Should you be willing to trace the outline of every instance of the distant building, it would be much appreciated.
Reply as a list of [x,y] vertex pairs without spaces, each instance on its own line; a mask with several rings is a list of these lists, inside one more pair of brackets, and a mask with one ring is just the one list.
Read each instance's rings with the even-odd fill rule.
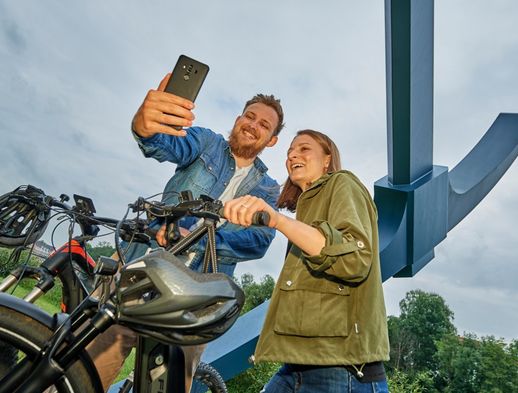
[[41,240],[39,240],[34,244],[33,251],[33,255],[37,256],[41,258],[47,258],[54,250],[54,248],[50,245]]

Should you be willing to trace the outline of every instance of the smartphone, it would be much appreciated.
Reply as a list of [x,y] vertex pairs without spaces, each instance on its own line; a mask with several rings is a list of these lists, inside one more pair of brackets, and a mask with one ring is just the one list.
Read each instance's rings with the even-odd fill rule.
[[208,73],[209,69],[207,65],[189,57],[184,55],[180,55],[165,89],[165,91],[190,100],[190,101],[194,102]]

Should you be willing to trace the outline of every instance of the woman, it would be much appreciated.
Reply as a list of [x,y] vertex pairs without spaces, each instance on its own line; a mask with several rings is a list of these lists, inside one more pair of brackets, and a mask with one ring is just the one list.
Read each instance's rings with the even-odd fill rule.
[[285,364],[263,389],[266,393],[292,392],[307,393],[360,392],[389,392],[382,361],[388,360],[389,349],[385,309],[381,281],[376,208],[367,190],[353,174],[341,169],[338,149],[328,136],[316,131],[304,130],[298,132],[288,150],[286,165],[289,176],[278,202],[278,207],[296,211],[296,220],[274,210],[261,199],[251,196],[240,197],[225,204],[225,215],[231,222],[247,226],[251,224],[253,214],[257,211],[267,211],[271,216],[269,225],[283,233],[290,240],[290,248],[272,296],[266,318],[255,353],[255,361],[277,361]]

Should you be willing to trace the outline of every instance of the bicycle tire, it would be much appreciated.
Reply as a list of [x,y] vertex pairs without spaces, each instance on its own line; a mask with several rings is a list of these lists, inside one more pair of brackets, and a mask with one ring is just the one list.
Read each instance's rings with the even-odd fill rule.
[[224,380],[217,370],[209,364],[200,362],[195,372],[193,383],[193,388],[191,389],[191,393],[199,393],[208,391],[212,393],[228,393],[228,391]]
[[[16,350],[18,359],[25,356],[32,360],[37,357],[41,349],[51,336],[53,332],[49,327],[20,312],[4,306],[0,306],[0,341],[4,342]],[[84,363],[81,358],[69,367],[64,376],[53,386],[56,392],[61,393],[100,393],[90,375],[89,368]],[[7,374],[10,368],[14,365],[10,362],[2,362],[0,365],[0,380]]]

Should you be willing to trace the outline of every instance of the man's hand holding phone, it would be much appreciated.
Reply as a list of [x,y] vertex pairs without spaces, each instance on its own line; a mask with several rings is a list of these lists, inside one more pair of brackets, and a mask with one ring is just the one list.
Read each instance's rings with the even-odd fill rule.
[[187,134],[181,127],[190,127],[194,118],[192,111],[194,107],[194,102],[209,71],[209,67],[205,64],[184,55],[180,55],[172,73],[167,75],[161,82],[157,90],[150,90],[141,106],[134,117],[132,125],[134,131],[141,137],[150,137],[157,133],[163,133],[175,136],[183,136]]
[[190,127],[194,119],[194,115],[192,111],[194,107],[194,103],[187,99],[164,91],[171,76],[170,72],[162,80],[157,90],[150,90],[147,94],[142,104],[135,115],[132,124],[133,131],[141,137],[147,138],[159,133],[163,133],[175,136],[185,136],[187,132],[180,127]]

